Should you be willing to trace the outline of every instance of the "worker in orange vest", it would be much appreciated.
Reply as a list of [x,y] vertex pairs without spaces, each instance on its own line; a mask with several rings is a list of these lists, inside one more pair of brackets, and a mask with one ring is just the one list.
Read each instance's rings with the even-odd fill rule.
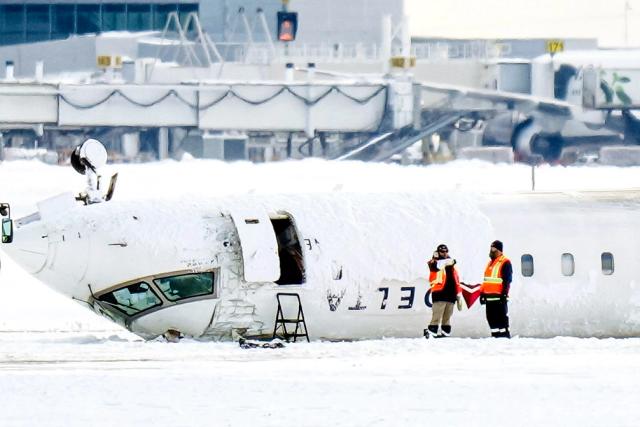
[[486,316],[491,332],[492,337],[501,337],[510,338],[508,310],[508,298],[509,290],[512,279],[512,266],[510,260],[503,255],[503,242],[496,240],[491,243],[489,256],[491,258],[485,270],[483,282],[481,286],[481,290],[480,303],[486,305]]
[[[448,247],[444,244],[440,244],[435,251],[431,260],[427,263],[430,271],[429,280],[432,299],[432,318],[428,328],[424,330],[424,334],[425,338],[434,337],[446,337],[451,335],[451,326],[450,321],[453,311],[454,304],[458,302],[458,308],[461,309],[461,291],[459,279],[457,271],[455,267],[456,261],[449,256]],[[440,334],[437,333],[440,325]]]

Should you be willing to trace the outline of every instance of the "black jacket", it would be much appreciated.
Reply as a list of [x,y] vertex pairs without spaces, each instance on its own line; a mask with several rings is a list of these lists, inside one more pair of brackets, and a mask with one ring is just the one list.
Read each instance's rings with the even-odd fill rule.
[[503,280],[503,289],[502,293],[504,296],[508,296],[511,282],[512,282],[512,267],[511,263],[508,259],[502,266],[501,271],[501,276]]

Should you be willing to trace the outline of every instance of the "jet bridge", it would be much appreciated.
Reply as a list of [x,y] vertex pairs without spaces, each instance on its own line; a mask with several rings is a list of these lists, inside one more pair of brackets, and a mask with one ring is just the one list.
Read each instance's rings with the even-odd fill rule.
[[403,127],[411,121],[411,105],[403,109],[402,105],[407,105],[405,98],[411,99],[412,93],[399,92],[394,81],[380,79],[373,81],[328,81],[284,82],[264,81],[199,83],[172,85],[148,84],[74,84],[0,83],[0,128],[44,125],[64,128],[75,127],[191,127],[206,130],[273,131],[305,132],[311,136],[317,131],[342,132],[372,132],[378,130],[391,102],[402,106],[391,109],[395,117],[392,125]]
[[176,128],[191,128],[206,131],[252,131],[303,133],[312,138],[327,132],[350,134],[369,137],[357,147],[344,143],[332,154],[334,158],[384,161],[423,138],[452,125],[462,117],[510,109],[555,111],[565,112],[566,104],[493,91],[475,91],[443,85],[414,83],[410,74],[384,77],[333,80],[277,81],[198,81],[180,84],[143,84],[123,83],[49,84],[19,81],[0,83],[0,130],[13,128],[82,129],[88,134],[99,128],[123,129]]

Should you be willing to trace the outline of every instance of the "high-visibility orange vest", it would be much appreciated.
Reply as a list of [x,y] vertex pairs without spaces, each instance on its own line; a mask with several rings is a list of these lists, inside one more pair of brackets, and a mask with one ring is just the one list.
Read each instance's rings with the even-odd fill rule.
[[[445,286],[447,277],[446,272],[444,267],[443,269],[436,271],[430,271],[429,279],[431,291],[434,292],[442,291]],[[455,265],[452,270],[456,288],[456,294],[460,292],[460,288],[459,279]]]
[[481,287],[481,293],[486,294],[494,294],[498,295],[502,294],[503,288],[503,279],[501,275],[501,269],[505,262],[509,261],[503,254],[495,259],[491,260],[486,267],[484,275],[484,280]]

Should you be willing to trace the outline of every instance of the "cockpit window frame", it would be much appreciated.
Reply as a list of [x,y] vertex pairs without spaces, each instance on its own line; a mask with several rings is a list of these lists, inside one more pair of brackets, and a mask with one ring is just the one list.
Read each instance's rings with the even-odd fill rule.
[[[122,317],[122,323],[126,326],[135,320],[140,317],[171,306],[201,300],[218,298],[219,288],[220,272],[220,268],[214,268],[201,271],[187,270],[180,270],[153,275],[139,277],[128,281],[117,284],[93,294],[91,299],[92,303],[98,305],[102,310],[95,310],[100,314],[108,316],[114,314],[119,317]],[[156,279],[167,277],[200,273],[211,273],[213,276],[213,292],[210,294],[206,294],[173,301],[166,298],[154,281]],[[104,295],[126,287],[136,283],[143,283],[147,283],[155,296],[161,300],[161,304],[149,308],[134,314],[127,314],[122,309],[110,310],[106,307],[118,307],[114,305],[107,304],[99,299]],[[119,323],[117,319],[111,319]],[[105,314],[100,312],[105,310]]]
[[[210,270],[212,271],[196,272],[183,272],[179,274],[173,274],[157,276],[153,278],[153,282],[155,286],[158,290],[164,297],[168,302],[174,303],[212,295],[216,295],[216,281],[217,275],[216,271]],[[180,297],[172,299],[170,295],[161,288],[158,281],[169,278],[174,278],[186,276],[201,275],[205,275],[210,273],[211,277],[211,291],[209,292],[196,294],[184,297]]]
[[[142,279],[137,279],[111,288],[95,296],[95,301],[105,309],[109,311],[105,306],[115,309],[126,317],[129,318],[138,316],[142,313],[161,307],[164,303],[162,298],[158,294],[151,283],[149,281]],[[135,311],[134,313],[129,313],[122,307],[128,307],[117,303],[113,303],[101,299],[108,294],[112,294],[136,284],[143,284],[143,283],[147,285],[149,290],[158,301],[159,302],[142,310]]]

